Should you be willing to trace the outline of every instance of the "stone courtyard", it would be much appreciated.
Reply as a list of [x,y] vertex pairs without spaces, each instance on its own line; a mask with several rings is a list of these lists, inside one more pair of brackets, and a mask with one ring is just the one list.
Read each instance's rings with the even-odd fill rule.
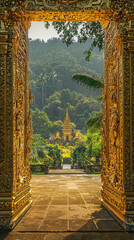
[[32,198],[33,202],[32,206],[15,228],[10,233],[2,233],[2,237],[0,239],[11,240],[62,240],[64,239],[69,240],[78,239],[76,240],[97,239],[115,239],[117,240],[134,239],[134,233],[126,233],[120,224],[114,220],[112,216],[101,206],[101,180],[99,174],[92,174],[88,175],[83,173],[83,171],[73,170],[71,175],[71,170],[50,171],[49,175],[33,175],[31,184],[32,186]]

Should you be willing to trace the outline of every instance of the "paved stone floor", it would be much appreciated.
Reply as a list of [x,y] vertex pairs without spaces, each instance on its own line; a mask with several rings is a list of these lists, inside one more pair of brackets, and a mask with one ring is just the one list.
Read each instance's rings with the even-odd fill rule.
[[92,175],[80,174],[80,172],[76,174],[62,174],[58,172],[54,172],[48,175],[33,175],[32,180],[32,195],[33,203],[30,209],[14,229],[8,234],[3,232],[0,239],[11,240],[83,240],[92,239],[98,240],[102,239],[107,240],[130,240],[134,239],[134,234],[126,233],[123,229],[101,205],[101,197],[100,193],[101,187],[100,175]]

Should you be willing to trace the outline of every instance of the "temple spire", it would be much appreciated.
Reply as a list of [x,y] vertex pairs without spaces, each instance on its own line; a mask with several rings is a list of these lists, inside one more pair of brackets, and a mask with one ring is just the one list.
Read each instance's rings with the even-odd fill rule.
[[68,107],[66,110],[66,118],[68,118],[69,117],[68,112]]
[[70,142],[72,138],[72,134],[71,123],[68,112],[68,107],[66,110],[66,114],[63,127],[63,137],[64,141],[69,141]]

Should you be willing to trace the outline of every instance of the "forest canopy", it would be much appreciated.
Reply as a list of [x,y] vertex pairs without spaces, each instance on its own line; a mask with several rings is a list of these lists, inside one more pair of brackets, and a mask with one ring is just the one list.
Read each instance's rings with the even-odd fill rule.
[[76,42],[72,45],[68,47],[59,39],[54,38],[50,40],[46,43],[40,40],[29,40],[29,70],[30,86],[33,92],[33,104],[30,106],[34,133],[39,134],[44,138],[49,138],[51,134],[58,132],[56,131],[62,132],[63,120],[64,122],[66,108],[70,109],[69,110],[69,114],[72,124],[73,131],[75,134],[75,129],[79,129],[84,133],[86,132],[85,123],[86,119],[93,115],[97,112],[100,112],[102,108],[102,104],[96,98],[101,94],[101,90],[94,90],[83,86],[79,84],[72,80],[72,75],[76,72],[86,72],[95,77],[99,77],[103,75],[104,63],[104,58],[103,51],[100,51],[96,48],[94,48],[90,62],[86,62],[84,59],[83,51],[87,49],[92,40],[88,40],[84,43],[80,43]]

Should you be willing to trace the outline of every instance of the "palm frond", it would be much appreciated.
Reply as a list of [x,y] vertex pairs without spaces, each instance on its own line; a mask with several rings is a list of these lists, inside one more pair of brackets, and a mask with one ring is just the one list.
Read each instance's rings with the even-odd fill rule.
[[87,123],[85,123],[87,128],[94,127],[92,126],[99,127],[100,127],[102,118],[102,112],[97,113],[95,116],[91,116],[86,122]]
[[101,82],[101,81],[94,78],[88,74],[86,73],[76,73],[72,75],[72,79],[77,81],[78,83],[82,83],[84,85],[95,88],[100,89],[102,89],[104,86],[103,82]]

